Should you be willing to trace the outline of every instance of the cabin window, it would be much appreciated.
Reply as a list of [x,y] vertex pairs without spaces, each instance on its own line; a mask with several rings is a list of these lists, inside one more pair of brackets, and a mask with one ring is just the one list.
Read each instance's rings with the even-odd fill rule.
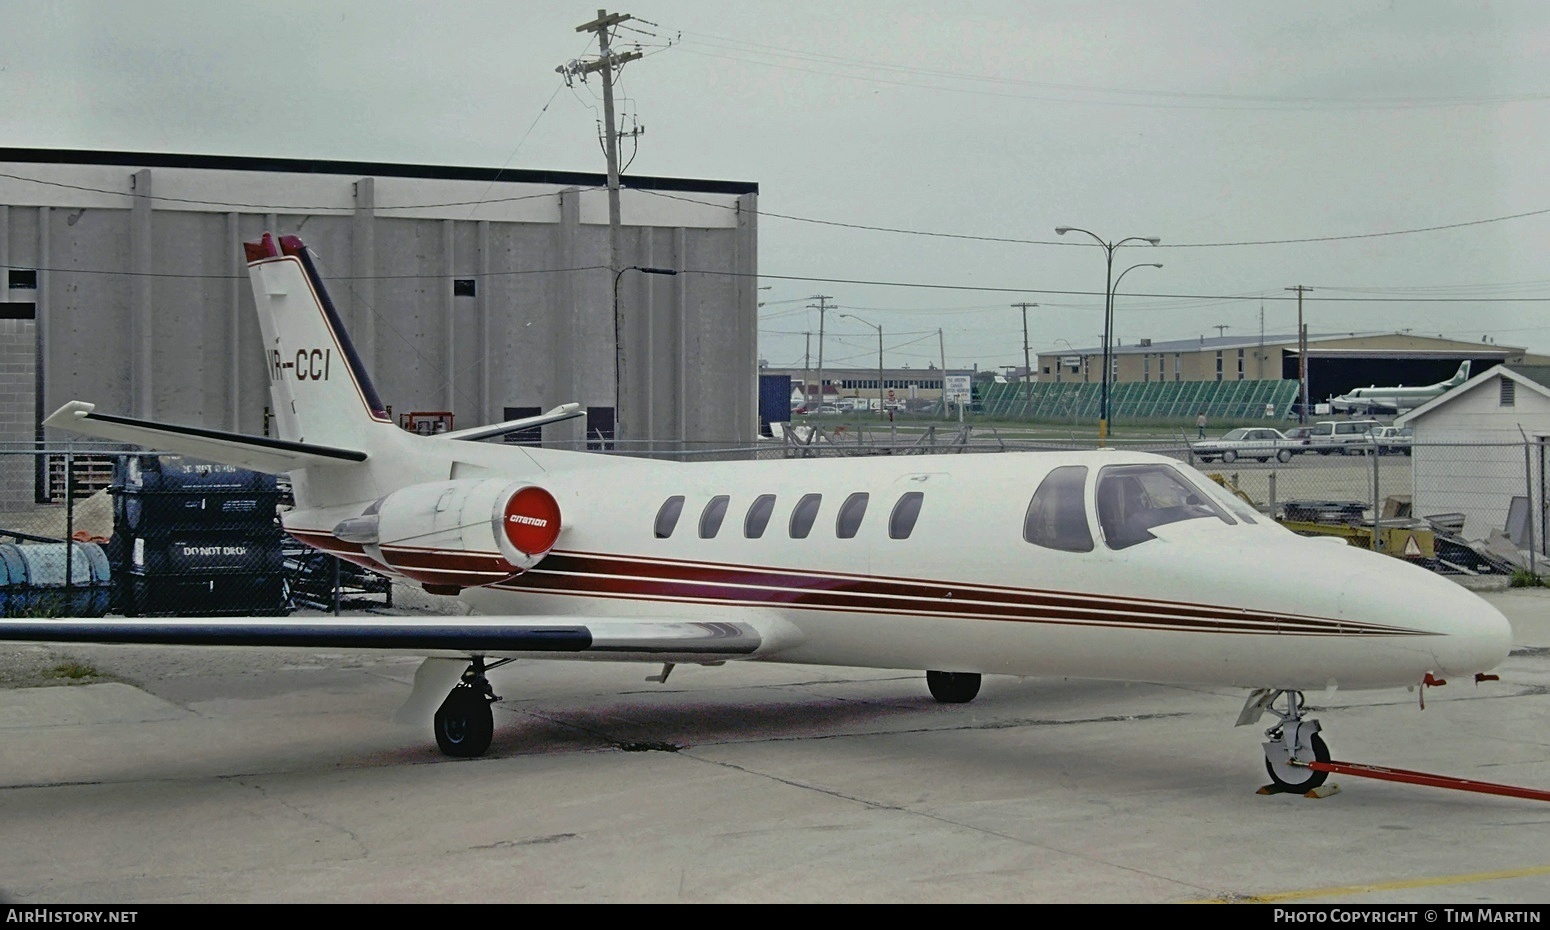
[[683,495],[676,495],[667,499],[660,508],[656,517],[655,526],[655,538],[662,539],[669,538],[672,534],[680,517],[685,499]]
[[895,505],[890,515],[889,536],[894,539],[905,539],[910,536],[919,514],[923,500],[923,492],[913,491],[903,495]]
[[1086,510],[1084,492],[1088,470],[1086,466],[1060,466],[1050,471],[1041,482],[1032,499],[1025,516],[1024,540],[1039,546],[1063,551],[1080,552],[1093,551],[1094,545]]
[[1219,506],[1186,480],[1174,468],[1164,465],[1106,466],[1100,470],[1097,487],[1097,507],[1100,527],[1107,545],[1112,549],[1122,549],[1156,538],[1149,530],[1156,527],[1197,518],[1214,518],[1229,524],[1236,522]]
[[855,537],[863,520],[869,500],[869,494],[864,492],[850,494],[840,508],[836,520],[836,531],[838,538],[847,539]]
[[761,538],[765,531],[773,513],[776,497],[772,494],[764,494],[757,497],[751,506],[745,518],[744,531],[746,537],[752,539]]
[[707,539],[714,538],[718,533],[726,514],[729,502],[729,495],[717,495],[708,502],[701,515],[699,525],[699,537]]
[[811,493],[803,496],[793,510],[789,525],[789,531],[792,538],[806,538],[809,534],[816,518],[821,501],[821,494]]

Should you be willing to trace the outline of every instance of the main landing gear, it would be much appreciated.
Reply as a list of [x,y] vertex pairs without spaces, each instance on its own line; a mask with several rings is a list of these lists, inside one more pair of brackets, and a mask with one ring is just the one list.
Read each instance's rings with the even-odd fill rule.
[[[1329,763],[1331,756],[1320,734],[1320,725],[1317,720],[1304,717],[1304,700],[1301,692],[1280,690],[1260,689],[1252,694],[1239,719],[1240,725],[1252,722],[1267,711],[1279,718],[1279,722],[1266,731],[1267,742],[1263,743],[1266,768],[1276,790],[1305,793],[1321,787],[1329,773],[1309,768],[1309,762]],[[1275,702],[1284,698],[1285,711],[1277,709]]]
[[940,703],[966,703],[976,698],[981,686],[981,675],[977,673],[958,673],[927,670],[926,674],[928,687],[933,697]]
[[506,659],[487,666],[483,656],[473,656],[469,668],[463,672],[460,681],[447,696],[434,715],[434,730],[438,746],[444,754],[454,757],[471,758],[484,754],[490,746],[493,738],[493,716],[491,705],[499,699],[484,673],[512,660]]

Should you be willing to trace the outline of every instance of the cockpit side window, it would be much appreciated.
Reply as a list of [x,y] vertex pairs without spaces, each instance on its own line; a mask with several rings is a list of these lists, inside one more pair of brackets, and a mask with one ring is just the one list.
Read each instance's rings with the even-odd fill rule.
[[1166,465],[1123,465],[1105,467],[1099,471],[1097,486],[1097,507],[1099,522],[1106,544],[1112,549],[1122,549],[1156,538],[1149,530],[1156,527],[1196,518],[1215,518],[1231,525],[1236,522],[1223,509],[1171,467]]
[[1085,506],[1084,489],[1088,470],[1086,466],[1060,466],[1050,471],[1041,482],[1032,499],[1025,517],[1024,536],[1026,541],[1044,547],[1063,551],[1080,552],[1093,551],[1094,545]]

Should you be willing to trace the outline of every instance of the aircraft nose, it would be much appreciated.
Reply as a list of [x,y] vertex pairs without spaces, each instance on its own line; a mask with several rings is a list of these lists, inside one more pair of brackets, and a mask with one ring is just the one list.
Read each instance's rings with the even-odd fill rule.
[[1426,573],[1411,582],[1413,586],[1406,599],[1415,606],[1419,616],[1431,618],[1430,625],[1443,637],[1431,647],[1443,674],[1470,675],[1495,668],[1507,658],[1513,643],[1513,631],[1509,620],[1498,609],[1478,595],[1449,579]]

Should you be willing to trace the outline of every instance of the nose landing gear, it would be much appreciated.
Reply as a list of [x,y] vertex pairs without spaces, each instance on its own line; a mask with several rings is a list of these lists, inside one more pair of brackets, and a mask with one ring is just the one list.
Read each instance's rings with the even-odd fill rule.
[[[1308,792],[1322,787],[1329,773],[1308,767],[1313,762],[1328,763],[1331,758],[1327,747],[1320,734],[1320,725],[1317,720],[1304,717],[1304,700],[1301,692],[1278,690],[1263,690],[1255,693],[1245,710],[1245,715],[1254,707],[1261,713],[1267,711],[1279,718],[1279,722],[1266,731],[1267,740],[1263,745],[1266,769],[1277,792]],[[1285,711],[1275,708],[1275,701],[1285,699]]]

